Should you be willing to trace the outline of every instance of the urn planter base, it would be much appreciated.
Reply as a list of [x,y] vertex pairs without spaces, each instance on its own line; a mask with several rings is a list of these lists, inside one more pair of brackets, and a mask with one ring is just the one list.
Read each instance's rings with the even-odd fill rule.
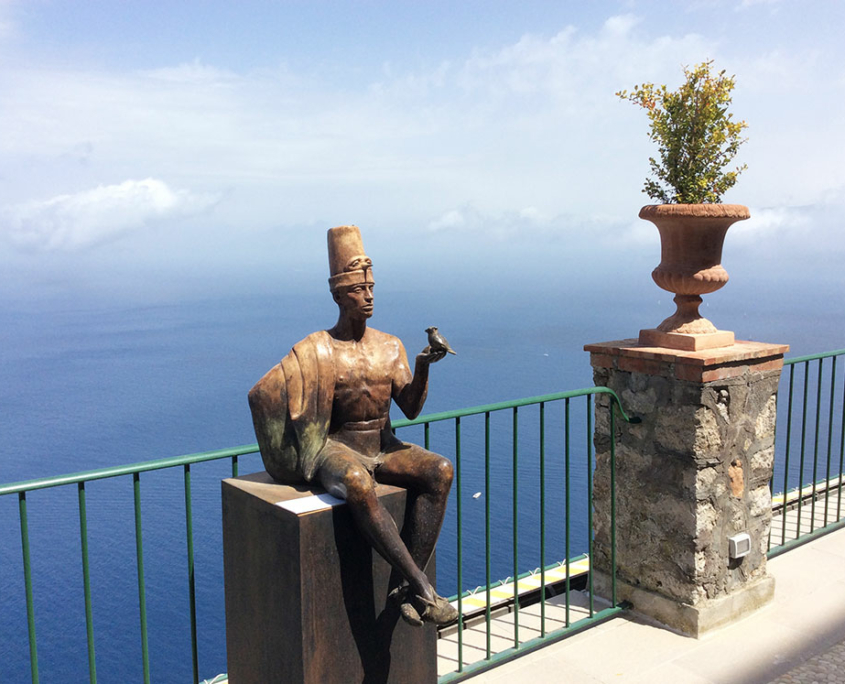
[[638,342],[640,346],[659,347],[684,351],[696,351],[733,346],[735,342],[734,332],[718,330],[714,332],[697,334],[685,333],[663,332],[657,329],[645,329],[640,331]]

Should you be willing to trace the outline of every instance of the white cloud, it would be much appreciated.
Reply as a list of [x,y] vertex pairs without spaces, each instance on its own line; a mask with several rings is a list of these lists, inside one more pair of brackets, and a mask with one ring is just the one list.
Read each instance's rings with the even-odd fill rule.
[[811,207],[796,207],[778,206],[764,208],[753,211],[751,216],[748,220],[737,223],[732,229],[732,234],[736,236],[737,242],[755,242],[766,238],[771,239],[775,238],[784,231],[789,229],[794,235],[796,231],[804,231],[811,223],[810,215]]
[[468,233],[479,233],[495,239],[503,239],[515,235],[535,234],[551,229],[557,224],[561,223],[561,216],[554,220],[546,217],[534,207],[529,207],[516,211],[509,211],[498,214],[483,213],[470,204],[458,209],[451,209],[428,223],[428,229],[433,232],[453,231]]
[[635,15],[629,14],[624,15],[619,15],[611,17],[604,23],[603,32],[612,36],[619,38],[627,36],[634,27],[640,23],[641,19]]
[[141,181],[129,180],[119,184],[103,186],[74,194],[61,195],[41,202],[33,201],[0,210],[0,222],[9,239],[19,247],[36,250],[73,250],[110,241],[130,232],[158,222],[203,211],[214,203],[214,199],[206,195],[197,195],[185,190],[172,190],[161,180],[149,178]]
[[[618,240],[618,227],[635,224],[649,155],[654,155],[643,113],[614,97],[615,91],[648,81],[678,85],[682,66],[710,58],[737,76],[735,116],[750,121],[749,140],[737,159],[750,165],[726,200],[758,206],[799,206],[817,202],[823,192],[844,182],[837,151],[845,144],[845,130],[838,124],[843,95],[830,82],[831,48],[723,41],[700,20],[682,23],[701,32],[691,33],[652,18],[621,14],[590,30],[572,24],[548,35],[528,33],[509,44],[450,53],[448,61],[433,52],[428,66],[410,68],[403,54],[361,78],[357,65],[334,65],[351,76],[347,82],[324,78],[318,67],[293,73],[284,67],[238,72],[196,60],[166,68],[128,72],[37,65],[13,69],[0,63],[0,155],[13,174],[0,172],[0,196],[30,199],[54,195],[82,194],[102,178],[166,177],[175,186],[229,198],[213,215],[221,231],[319,222],[400,225],[407,230],[480,230],[491,225],[502,238],[586,226],[589,239],[608,227]],[[99,232],[75,230],[16,230],[18,244],[66,245],[96,241],[71,237]],[[642,227],[627,237],[638,240]]]
[[236,80],[236,75],[231,72],[215,68],[202,62],[196,57],[193,61],[181,64],[174,67],[167,67],[141,72],[144,76],[163,81],[185,84],[210,83],[212,84]]
[[[771,266],[776,263],[789,264],[788,268],[798,277],[799,270],[805,278],[812,272],[817,275],[833,266],[829,274],[841,278],[841,263],[845,253],[845,241],[842,237],[842,217],[845,212],[845,185],[823,194],[817,203],[793,206],[786,203],[767,207],[751,207],[751,218],[733,225],[728,235],[731,246],[739,252],[745,252],[756,261],[764,257]],[[810,271],[795,267],[796,262],[812,264]]]
[[467,224],[467,220],[465,216],[465,212],[453,209],[446,212],[439,217],[428,224],[428,229],[433,232],[438,232],[448,230],[463,229]]
[[[395,67],[376,74],[380,80],[361,87],[324,84],[318,74],[291,74],[284,69],[236,73],[195,60],[171,68],[123,73],[37,67],[0,71],[5,100],[0,110],[0,152],[27,172],[2,194],[42,197],[50,176],[32,160],[54,167],[49,161],[83,144],[94,148],[87,182],[120,168],[125,175],[154,172],[196,188],[197,181],[220,192],[232,187],[273,187],[290,220],[313,217],[313,194],[304,185],[337,195],[336,186],[370,186],[390,211],[408,210],[407,199],[392,204],[393,186],[416,184],[421,194],[442,195],[441,209],[471,201],[499,212],[532,203],[551,213],[556,202],[583,203],[593,185],[582,168],[615,147],[615,135],[642,122],[613,98],[613,92],[645,74],[653,78],[674,72],[707,44],[697,35],[651,41],[637,32],[637,19],[627,16],[612,17],[596,33],[582,33],[570,26],[551,36],[527,34],[515,43],[416,71]],[[57,182],[46,190],[55,194],[68,191],[68,186]],[[359,201],[350,213],[373,204],[359,192]],[[606,168],[610,174],[625,173],[618,160]],[[556,185],[570,188],[562,197],[546,200],[559,194]],[[533,185],[527,197],[522,181]],[[421,219],[422,207],[410,208]]]
[[461,87],[477,96],[485,94],[489,97],[532,97],[551,98],[545,104],[550,113],[565,117],[588,116],[593,109],[606,107],[612,100],[613,93],[636,79],[668,77],[678,71],[680,66],[692,57],[712,49],[713,45],[700,36],[692,34],[677,37],[663,36],[650,40],[635,29],[641,21],[633,15],[610,16],[596,34],[584,33],[569,25],[551,37],[527,33],[516,43],[494,51],[473,54],[462,66],[457,76],[457,82]]
[[[598,212],[588,217],[566,214],[548,215],[534,207],[526,207],[519,210],[496,213],[485,212],[470,204],[457,209],[450,209],[427,223],[427,229],[432,232],[446,232],[482,235],[497,240],[505,240],[516,237],[529,240],[540,237],[545,240],[551,237],[564,237],[568,242],[583,244],[593,241],[602,241],[608,229],[624,228],[621,233],[627,234],[627,228],[619,225],[613,219]],[[614,233],[613,242],[619,242],[618,234]]]

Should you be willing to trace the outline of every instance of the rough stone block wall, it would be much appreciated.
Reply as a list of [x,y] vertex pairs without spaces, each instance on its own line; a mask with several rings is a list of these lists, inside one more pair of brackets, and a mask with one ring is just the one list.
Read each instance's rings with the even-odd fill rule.
[[[625,582],[691,605],[730,594],[766,574],[766,551],[771,520],[771,493],[769,487],[773,464],[776,398],[780,370],[749,370],[737,377],[706,382],[684,381],[675,377],[599,367],[594,368],[594,383],[615,389],[627,413],[640,417],[640,424],[628,424],[616,417],[616,504],[617,576]],[[609,398],[603,394],[596,404],[594,507],[594,567],[610,574],[610,445]],[[741,559],[729,560],[728,537],[744,531],[751,535],[751,554]]]

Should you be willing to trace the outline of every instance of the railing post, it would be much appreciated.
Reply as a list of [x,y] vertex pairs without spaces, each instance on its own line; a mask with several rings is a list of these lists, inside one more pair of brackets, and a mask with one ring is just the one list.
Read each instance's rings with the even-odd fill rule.
[[19,492],[19,512],[25,588],[30,657],[31,675],[33,684],[38,684],[39,678],[37,648],[32,581],[27,509],[26,492]]
[[[463,561],[462,552],[463,548],[462,531],[462,478],[461,455],[461,424],[459,416],[455,420],[455,482],[456,504],[456,541],[457,545],[456,554],[458,598],[458,615],[463,616]],[[463,671],[463,634],[464,624],[461,616],[458,620],[458,671]],[[426,442],[428,446],[428,433]]]
[[570,468],[570,398],[565,399],[564,425],[565,443],[564,466],[564,479],[565,483],[564,494],[564,531],[565,543],[564,550],[565,572],[565,626],[570,627],[570,602],[571,580],[570,555],[571,551],[570,544],[571,521]]
[[191,648],[193,683],[198,684],[199,678],[196,602],[195,571],[193,536],[192,496],[191,491],[191,475],[190,464],[184,464],[184,484],[186,531],[186,546],[188,573],[189,606],[191,633]]
[[88,650],[89,674],[89,681],[93,684],[97,681],[93,626],[92,602],[90,582],[90,570],[88,544],[87,514],[84,482],[79,482],[78,487],[78,493],[81,549],[86,626]]
[[491,495],[490,472],[490,413],[485,411],[485,488],[484,492],[485,506],[485,564],[486,598],[485,618],[486,624],[486,657],[489,661],[491,655],[491,586],[492,582],[491,575],[491,517],[490,505]]
[[519,569],[518,552],[518,407],[513,407],[512,447],[512,484],[513,488],[512,495],[512,527],[513,537],[512,541],[513,555],[513,578],[514,606],[513,610],[514,624],[513,642],[516,649],[519,645],[519,607],[518,584]]
[[[825,477],[828,483],[831,478],[831,464],[833,440],[833,427],[835,418],[834,414],[835,398],[837,357],[832,358],[829,404],[828,429],[826,472]],[[826,493],[824,507],[824,526],[828,526],[829,502],[829,497]]]
[[[789,480],[789,462],[792,428],[792,416],[795,364],[789,366],[789,376],[788,389],[789,387],[787,410],[787,427],[785,445],[783,498],[784,496],[783,507],[784,514],[781,519],[781,545],[786,544],[786,524],[785,520],[786,502],[786,497],[789,490],[788,484]],[[799,475],[799,483],[801,481]]]
[[[641,346],[634,340],[588,345],[596,385],[612,388],[630,412],[642,420],[637,425],[615,420],[615,401],[605,395],[596,401],[595,431],[596,467],[593,492],[595,537],[592,564],[597,594],[632,603],[635,610],[693,637],[734,621],[771,600],[775,583],[766,571],[766,557],[772,513],[770,484],[773,468],[777,389],[786,346],[738,341],[734,346],[691,352]],[[744,533],[751,539],[747,555],[729,554],[729,539]]]
[[843,386],[842,409],[840,424],[840,441],[839,474],[840,472],[837,494],[837,520],[841,517],[842,488],[843,480],[843,473],[845,473],[845,383]]
[[[587,394],[586,401],[586,406],[587,426],[586,430],[587,440],[586,452],[587,456],[587,493],[588,499],[587,514],[588,556],[591,560],[593,556],[593,507],[592,503],[593,497],[593,456],[592,397]],[[593,573],[589,573],[588,582],[589,612],[591,618],[594,613],[594,596]]]
[[140,474],[135,472],[133,480],[135,522],[136,556],[136,564],[138,585],[142,664],[144,684],[150,684],[150,667],[149,656],[145,582],[143,553]]
[[[540,629],[541,637],[545,637],[546,633],[546,577],[545,573],[546,559],[546,553],[545,544],[546,540],[545,519],[546,494],[545,477],[545,403],[541,403],[539,420],[540,460],[539,466],[540,470],[539,494],[540,518],[540,573],[541,577],[540,592]],[[568,412],[566,418],[567,438],[568,436]],[[566,556],[568,560],[568,530],[567,533],[567,546]],[[568,498],[568,478],[567,476],[566,492]],[[567,513],[567,525],[568,523],[568,511]],[[568,398],[567,401],[567,412],[568,410]]]

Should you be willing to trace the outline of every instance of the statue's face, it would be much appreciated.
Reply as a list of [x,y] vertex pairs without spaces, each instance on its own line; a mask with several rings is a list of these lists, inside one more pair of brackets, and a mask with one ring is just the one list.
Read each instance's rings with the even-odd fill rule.
[[353,318],[370,318],[373,314],[373,283],[362,283],[340,289],[335,295],[335,299],[340,307],[346,311],[347,315]]

